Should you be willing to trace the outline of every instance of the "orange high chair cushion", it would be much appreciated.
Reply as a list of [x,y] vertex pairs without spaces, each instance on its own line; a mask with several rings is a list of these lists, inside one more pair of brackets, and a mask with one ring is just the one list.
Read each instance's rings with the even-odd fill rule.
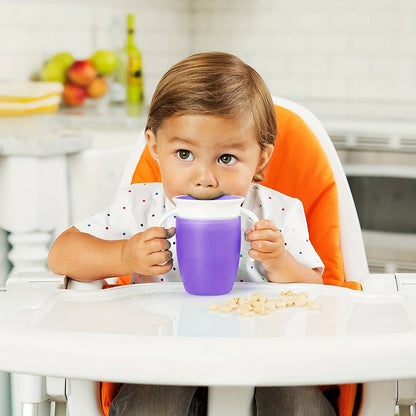
[[332,170],[326,155],[319,141],[303,120],[296,114],[285,108],[276,106],[276,111],[278,132],[274,152],[265,172],[265,179],[261,184],[293,197],[297,198],[302,201],[308,226],[311,242],[325,265],[323,280],[325,284],[341,285],[345,282],[342,258],[340,247],[338,205],[337,187]]
[[[315,135],[298,115],[283,107],[275,106],[276,110],[278,133],[274,151],[265,173],[265,181],[261,184],[293,197],[298,198],[303,204],[308,225],[311,242],[325,265],[323,280],[325,284],[338,285],[360,290],[360,285],[356,282],[345,282],[340,243],[337,188],[332,169],[324,151]],[[131,183],[142,183],[161,182],[160,172],[157,164],[146,147],[136,167]],[[356,384],[339,385],[339,394],[337,402],[337,412],[339,416],[352,416],[356,392]],[[103,410],[106,415],[113,399],[118,390],[118,386],[111,383],[102,383],[101,391]],[[130,276],[121,276],[118,284],[130,284]]]

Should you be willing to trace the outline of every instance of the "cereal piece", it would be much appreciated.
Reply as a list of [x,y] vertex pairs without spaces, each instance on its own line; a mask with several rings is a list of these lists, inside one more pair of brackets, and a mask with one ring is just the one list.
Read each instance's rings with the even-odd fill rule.
[[237,309],[238,305],[238,301],[234,298],[229,300],[224,303],[224,306],[228,308],[231,308],[231,310]]
[[280,298],[275,300],[275,307],[278,308],[284,308],[288,305],[286,305],[286,300],[282,298]]
[[285,300],[286,306],[292,306],[294,303],[294,298],[291,296],[286,295],[282,298]]
[[254,311],[242,310],[237,312],[239,313],[239,314],[246,317],[250,317],[255,316],[255,312]]
[[295,295],[297,297],[301,297],[308,298],[309,296],[310,295],[306,292],[300,292]]
[[268,315],[270,312],[264,307],[262,307],[262,309],[261,307],[257,313],[263,315]]
[[257,313],[261,313],[261,311],[265,310],[265,307],[261,304],[257,304],[255,305],[254,306],[254,312]]
[[246,311],[253,312],[254,310],[254,309],[253,305],[249,304],[246,304],[239,306],[238,310],[241,311]]
[[319,309],[319,305],[317,301],[315,300],[310,300],[308,301],[307,301],[306,305],[307,305],[309,309]]
[[210,310],[214,311],[218,311],[220,309],[220,305],[216,304],[211,304],[209,307]]
[[307,305],[307,300],[305,298],[301,297],[299,298],[295,298],[294,302],[294,306],[299,307],[303,307]]

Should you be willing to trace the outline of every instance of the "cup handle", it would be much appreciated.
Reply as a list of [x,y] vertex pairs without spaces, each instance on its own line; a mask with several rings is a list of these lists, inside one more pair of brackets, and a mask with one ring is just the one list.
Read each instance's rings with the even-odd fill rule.
[[172,208],[172,209],[166,212],[162,217],[159,222],[159,226],[162,226],[165,221],[170,217],[178,213],[176,208]]
[[240,213],[245,215],[254,223],[259,221],[259,218],[251,211],[245,208],[240,207]]
[[[258,221],[259,221],[259,219],[252,211],[245,208],[240,207],[240,213],[246,215],[253,223],[253,224]],[[261,276],[264,274],[261,269],[260,266],[260,262],[250,257],[249,260],[249,264],[251,264]]]

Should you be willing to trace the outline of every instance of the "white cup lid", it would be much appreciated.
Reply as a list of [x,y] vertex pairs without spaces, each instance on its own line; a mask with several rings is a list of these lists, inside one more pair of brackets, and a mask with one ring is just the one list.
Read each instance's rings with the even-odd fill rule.
[[234,218],[240,216],[240,207],[244,201],[244,197],[233,195],[224,195],[215,199],[207,200],[196,199],[188,195],[183,195],[179,196],[173,197],[173,202],[175,203],[177,210],[177,216],[181,218],[198,219],[211,219],[215,218],[220,219]]

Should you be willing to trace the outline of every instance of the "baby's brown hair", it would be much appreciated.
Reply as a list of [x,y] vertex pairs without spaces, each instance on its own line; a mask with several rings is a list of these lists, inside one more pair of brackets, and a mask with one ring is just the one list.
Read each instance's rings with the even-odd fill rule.
[[[234,55],[220,52],[209,52],[192,55],[171,67],[163,76],[157,86],[153,96],[149,110],[146,128],[156,134],[164,119],[174,115],[192,114],[217,116],[249,122],[253,124],[259,146],[263,150],[266,145],[270,144],[274,145],[277,133],[276,118],[273,102],[269,91],[260,75],[250,66]],[[253,179],[257,181],[264,180],[260,171]]]

